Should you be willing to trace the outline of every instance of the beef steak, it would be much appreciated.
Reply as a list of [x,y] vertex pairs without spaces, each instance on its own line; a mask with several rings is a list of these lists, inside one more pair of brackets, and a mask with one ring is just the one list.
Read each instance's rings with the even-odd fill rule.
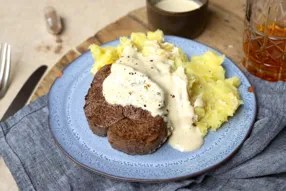
[[87,94],[85,98],[86,102],[85,101],[84,111],[87,118],[90,129],[98,136],[108,136],[109,142],[113,148],[131,155],[141,154],[140,155],[152,153],[164,143],[168,136],[168,131],[166,123],[161,116],[157,116],[153,117],[149,111],[131,106],[112,105],[107,102],[104,97],[102,91],[104,81],[109,75],[111,71],[111,65],[106,65],[99,70],[95,75]]

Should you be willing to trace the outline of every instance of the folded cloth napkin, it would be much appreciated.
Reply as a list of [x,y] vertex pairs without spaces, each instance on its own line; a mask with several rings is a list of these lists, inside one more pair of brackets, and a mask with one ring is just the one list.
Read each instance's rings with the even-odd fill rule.
[[0,123],[0,154],[4,159],[7,165],[21,190],[55,190],[59,191],[72,190],[80,191],[83,190],[97,190],[101,191],[108,190],[120,191],[139,190],[158,190],[162,191],[177,190],[210,190],[214,191],[219,190],[252,190],[263,191],[286,190],[286,129],[284,128],[286,125],[286,83],[281,82],[277,83],[266,82],[258,79],[252,76],[248,75],[251,82],[255,88],[259,106],[257,120],[250,136],[244,143],[238,152],[228,161],[215,170],[195,178],[176,182],[151,184],[143,183],[131,183],[110,179],[90,172],[77,165],[69,159],[58,149],[53,140],[49,131],[48,124],[48,117],[49,111],[47,107],[48,96],[43,96],[33,103],[24,108],[4,122]]

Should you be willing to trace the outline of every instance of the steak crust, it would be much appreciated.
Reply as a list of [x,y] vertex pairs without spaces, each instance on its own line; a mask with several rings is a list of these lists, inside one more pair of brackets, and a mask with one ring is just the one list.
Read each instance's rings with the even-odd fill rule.
[[168,136],[167,124],[166,123],[161,116],[157,116],[153,117],[149,111],[134,107],[135,106],[125,106],[109,104],[105,99],[102,92],[103,84],[104,80],[110,75],[111,69],[111,65],[106,65],[99,70],[94,77],[85,99],[85,103],[84,110],[89,126],[93,133],[99,136],[108,136],[108,140],[113,148],[131,155],[140,155],[152,153],[164,143]]

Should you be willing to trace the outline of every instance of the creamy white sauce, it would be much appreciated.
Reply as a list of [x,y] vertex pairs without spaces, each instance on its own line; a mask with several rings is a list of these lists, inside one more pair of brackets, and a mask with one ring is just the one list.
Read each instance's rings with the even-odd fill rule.
[[166,11],[173,12],[184,12],[191,11],[197,9],[201,6],[200,3],[192,0],[162,0],[155,4],[155,6]]
[[133,69],[133,68],[126,65],[118,64],[113,64],[111,68],[111,72],[109,76],[104,80],[103,85],[103,94],[107,102],[111,104],[116,104],[124,106],[131,105],[150,111],[153,116],[159,115],[163,117],[164,111],[164,92],[157,84],[153,82],[144,74]]
[[[103,84],[103,90],[106,101],[112,104],[128,105],[129,104],[146,109],[155,115],[157,114],[162,116],[167,115],[168,119],[168,126],[172,128],[173,132],[168,141],[171,146],[176,149],[182,151],[192,151],[200,148],[203,143],[203,137],[199,129],[193,125],[197,118],[194,112],[194,107],[190,104],[187,88],[187,78],[184,72],[184,68],[180,67],[174,72],[171,71],[172,62],[163,56],[151,56],[145,57],[140,53],[138,53],[133,47],[129,46],[124,49],[123,56],[112,65],[111,74],[106,79]],[[147,93],[141,85],[144,80],[148,81],[154,89]],[[130,76],[122,70],[125,66],[129,71],[133,71],[139,74],[139,76],[135,75]],[[133,98],[127,93],[134,90],[139,93]],[[164,97],[156,97],[155,92],[160,91]],[[161,98],[165,101],[164,107],[158,107],[158,104],[162,102]],[[140,95],[146,96],[146,99],[140,100]],[[155,53],[160,47],[154,46]],[[133,81],[135,79],[135,86],[131,85]],[[143,107],[145,103],[148,107]],[[143,77],[139,77],[142,73]],[[155,84],[159,86],[157,88]]]
[[201,147],[203,143],[203,139],[200,130],[196,127],[192,125],[197,119],[197,117],[194,112],[194,108],[191,106],[187,90],[187,78],[184,72],[183,67],[179,67],[173,74],[173,81],[172,86],[173,86],[172,90],[176,90],[174,92],[175,98],[170,100],[168,107],[170,111],[168,116],[174,126],[174,130],[168,141],[170,145],[174,148],[183,152],[186,151],[192,151],[197,149]]
[[202,95],[200,95],[195,101],[194,103],[194,107],[204,107],[204,103],[202,97]]

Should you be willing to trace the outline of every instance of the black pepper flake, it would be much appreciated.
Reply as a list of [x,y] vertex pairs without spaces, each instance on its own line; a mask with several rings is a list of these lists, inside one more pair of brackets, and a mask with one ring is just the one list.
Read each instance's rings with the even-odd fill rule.
[[145,103],[144,106],[145,107],[146,107]]
[[151,69],[154,69],[154,67],[151,67]]
[[171,97],[174,98],[175,98],[175,95],[170,94]]
[[135,65],[138,65],[138,63],[135,63]]
[[159,104],[158,106],[160,107],[162,105]]
[[130,56],[127,56],[127,58],[130,58]]
[[153,60],[150,60],[150,62],[153,62]]
[[168,108],[166,111],[169,112]]

